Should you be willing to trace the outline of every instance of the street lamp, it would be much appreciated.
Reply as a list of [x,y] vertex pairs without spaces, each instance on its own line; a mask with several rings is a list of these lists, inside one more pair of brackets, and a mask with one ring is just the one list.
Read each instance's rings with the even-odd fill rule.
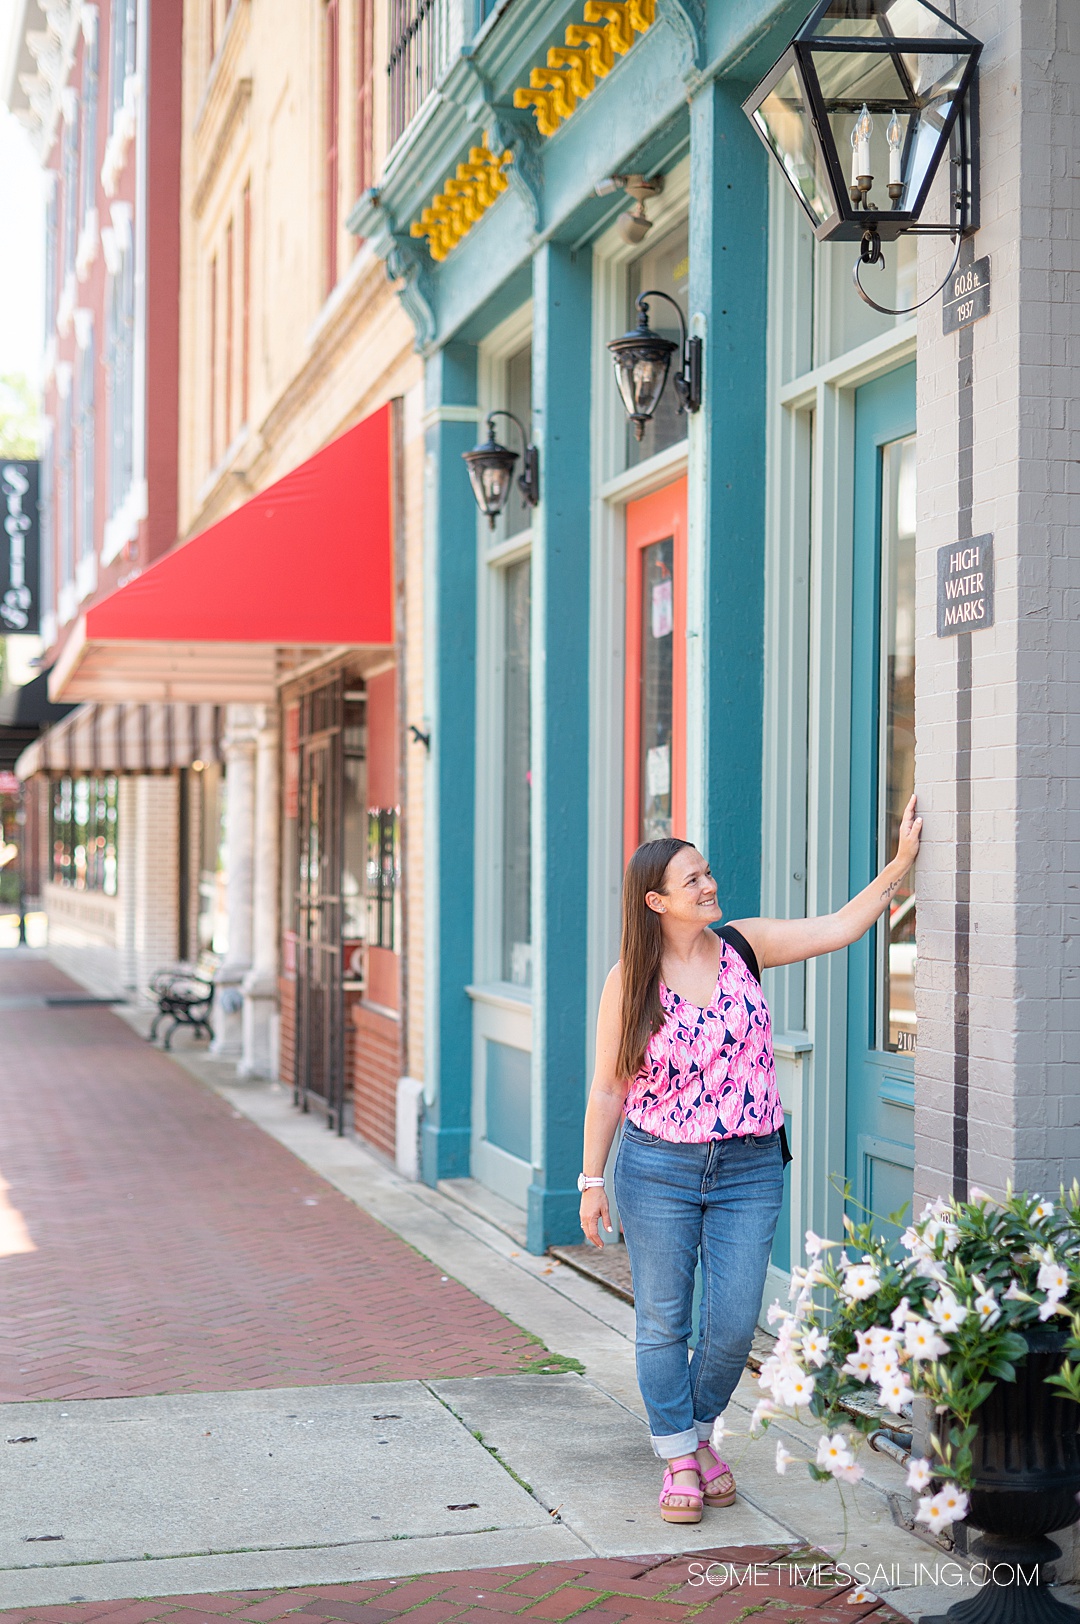
[[496,518],[506,507],[518,454],[495,441],[494,419],[499,416],[508,418],[515,423],[522,438],[524,453],[523,470],[517,482],[524,499],[531,507],[539,502],[539,450],[529,443],[524,427],[514,413],[499,410],[489,414],[486,421],[487,441],[462,455],[466,462],[474,496],[480,512],[488,518],[490,528],[494,530]]
[[680,346],[652,330],[648,320],[648,299],[662,298],[672,305],[678,315],[681,334],[681,367],[672,380],[679,399],[679,411],[696,412],[701,404],[701,341],[699,337],[688,338],[685,319],[678,303],[661,290],[649,290],[640,294],[636,301],[639,317],[637,326],[606,345],[614,358],[616,380],[620,395],[638,440],[642,440],[646,423],[653,417],[666,383],[672,355]]
[[[820,0],[777,63],[744,104],[744,110],[798,197],[818,240],[858,241],[861,263],[878,263],[882,244],[906,232],[961,237],[977,226],[973,140],[975,75],[982,44],[926,0]],[[947,211],[927,213],[928,193],[951,143],[953,171]]]

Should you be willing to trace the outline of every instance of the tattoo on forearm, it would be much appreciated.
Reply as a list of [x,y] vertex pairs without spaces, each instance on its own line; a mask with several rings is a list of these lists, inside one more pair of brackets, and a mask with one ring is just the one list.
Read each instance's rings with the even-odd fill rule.
[[886,903],[899,888],[901,881],[898,879],[892,882],[885,890],[880,893],[879,899],[881,903]]

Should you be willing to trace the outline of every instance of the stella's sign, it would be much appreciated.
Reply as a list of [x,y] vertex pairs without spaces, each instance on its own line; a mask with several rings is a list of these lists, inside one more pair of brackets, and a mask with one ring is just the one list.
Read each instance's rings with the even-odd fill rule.
[[38,633],[40,629],[39,577],[40,561],[39,490],[39,462],[12,459],[0,461],[0,519],[4,527],[0,541],[0,633]]

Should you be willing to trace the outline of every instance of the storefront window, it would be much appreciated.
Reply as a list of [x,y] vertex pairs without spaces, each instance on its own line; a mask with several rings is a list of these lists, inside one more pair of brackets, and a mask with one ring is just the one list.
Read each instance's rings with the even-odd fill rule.
[[[895,853],[900,821],[914,783],[915,566],[915,437],[911,436],[884,447],[882,474],[882,608],[880,690],[880,865],[884,865]],[[879,969],[880,1047],[894,1052],[913,1053],[916,1048],[914,989],[916,954],[916,904],[914,874],[910,873],[894,897],[880,928]]]
[[399,816],[396,808],[369,809],[367,816],[367,942],[370,947],[396,950],[399,945],[400,934],[397,917],[400,874],[399,833]]
[[346,696],[344,708],[344,765],[342,887],[342,931],[344,940],[354,944],[365,940],[367,916],[365,878],[368,854],[366,754],[366,721],[364,697],[360,695]]
[[[685,222],[649,248],[630,268],[628,287],[627,329],[637,324],[638,314],[635,301],[640,292],[656,289],[666,293],[680,305],[685,316],[688,310],[689,272],[689,227]],[[626,467],[633,467],[687,437],[687,416],[678,411],[679,402],[671,379],[680,364],[677,350],[673,355],[667,384],[653,418],[646,425],[642,440],[638,442],[629,421],[626,426]],[[655,332],[681,345],[680,330],[676,314],[664,300],[654,300],[649,309],[650,326]]]
[[643,548],[640,553],[642,575],[641,612],[640,800],[641,812],[640,840],[648,841],[673,835],[673,733],[674,711],[673,674],[674,632],[674,540],[668,537]]
[[111,897],[117,894],[117,778],[66,777],[53,781],[51,816],[52,851],[51,876],[54,883],[85,891],[95,891]]
[[531,562],[526,557],[505,569],[504,680],[503,892],[502,897],[502,978],[516,985],[530,986],[532,978],[531,952],[530,701],[530,672]]

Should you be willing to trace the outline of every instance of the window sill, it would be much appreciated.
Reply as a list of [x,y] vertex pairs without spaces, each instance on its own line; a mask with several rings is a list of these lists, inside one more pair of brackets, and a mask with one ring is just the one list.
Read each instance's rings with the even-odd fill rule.
[[516,1012],[531,1010],[533,1002],[531,988],[519,988],[508,982],[499,981],[491,983],[466,985],[465,990],[470,999],[476,1002]]

